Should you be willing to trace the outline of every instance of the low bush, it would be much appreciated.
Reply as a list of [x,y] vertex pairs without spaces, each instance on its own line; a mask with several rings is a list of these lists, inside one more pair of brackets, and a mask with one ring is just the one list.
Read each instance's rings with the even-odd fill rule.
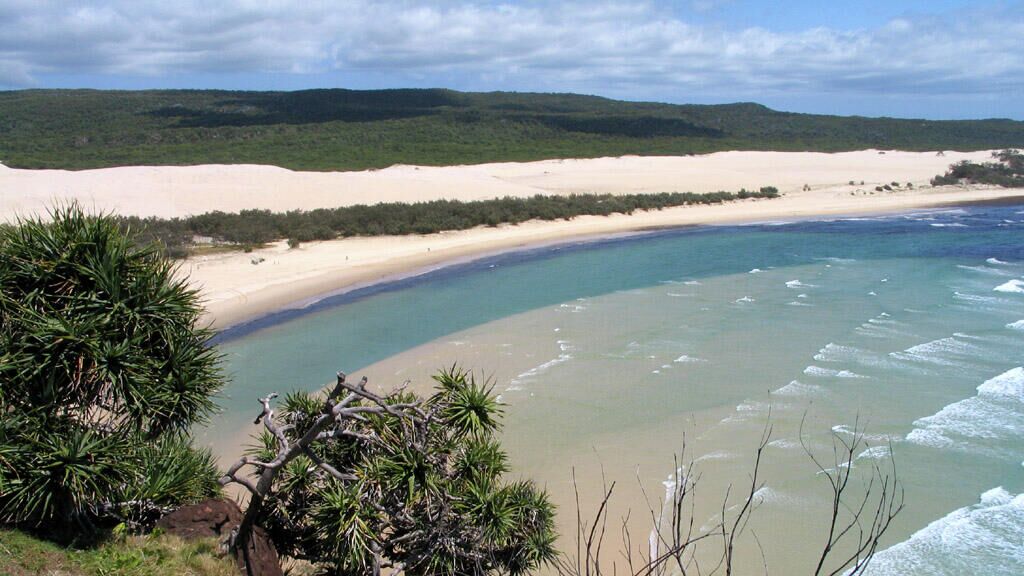
[[777,188],[768,186],[755,191],[743,189],[738,192],[624,194],[590,194],[559,196],[508,197],[469,202],[442,200],[417,203],[388,203],[277,213],[266,210],[244,210],[238,213],[213,212],[191,217],[171,219],[124,217],[119,220],[123,229],[140,231],[140,239],[160,241],[167,256],[180,257],[189,254],[197,236],[206,237],[250,251],[252,246],[287,238],[289,246],[294,248],[303,242],[355,236],[426,234],[450,230],[462,230],[480,226],[521,223],[530,220],[559,220],[584,215],[606,215],[694,204],[714,204],[751,198],[776,198],[779,194]]
[[1024,187],[1024,155],[1020,150],[1008,149],[993,153],[994,162],[976,163],[965,160],[951,165],[945,174],[935,176],[931,181],[932,186],[963,184],[987,184],[1005,187]]

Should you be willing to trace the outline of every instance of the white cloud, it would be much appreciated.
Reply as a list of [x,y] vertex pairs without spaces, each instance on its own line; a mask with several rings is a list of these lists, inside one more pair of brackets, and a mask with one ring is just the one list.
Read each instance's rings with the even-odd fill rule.
[[[691,24],[653,4],[603,1],[520,5],[453,2],[416,3],[402,0],[282,1],[228,0],[222,2],[129,0],[74,3],[12,0],[0,5],[0,85],[29,85],[36,74],[99,74],[152,76],[169,73],[299,73],[336,71],[428,77],[438,74],[461,78],[465,85],[485,88],[491,80],[538,89],[592,91],[613,94],[641,93],[653,86],[684,93],[697,91],[757,95],[786,92],[864,94],[992,94],[1019,91],[1024,83],[1024,15],[1017,9],[938,17],[902,18],[872,30],[811,29],[781,32],[756,27],[736,30]],[[706,0],[693,3],[706,10],[722,2]]]

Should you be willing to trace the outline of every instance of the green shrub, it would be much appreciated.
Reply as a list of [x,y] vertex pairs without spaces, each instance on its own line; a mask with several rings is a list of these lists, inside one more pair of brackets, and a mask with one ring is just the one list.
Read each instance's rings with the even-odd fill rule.
[[1005,187],[1019,187],[1024,186],[1024,155],[1018,150],[1008,149],[993,153],[996,162],[974,163],[966,160],[951,165],[945,174],[935,176],[931,181],[932,186],[949,185],[956,185],[964,182],[974,184],[987,184]]
[[230,243],[248,252],[256,245],[287,238],[290,247],[295,248],[303,242],[357,236],[424,234],[484,226],[521,223],[530,220],[559,220],[584,215],[630,214],[638,210],[655,210],[669,207],[696,204],[714,204],[740,199],[778,197],[778,188],[767,186],[755,191],[741,190],[737,193],[721,192],[709,193],[593,194],[558,196],[508,197],[468,202],[441,200],[416,203],[389,203],[278,213],[267,210],[245,210],[238,213],[213,212],[181,219],[123,218],[120,225],[127,229],[142,229],[144,238],[158,239],[167,255],[189,254],[194,236],[203,236]]

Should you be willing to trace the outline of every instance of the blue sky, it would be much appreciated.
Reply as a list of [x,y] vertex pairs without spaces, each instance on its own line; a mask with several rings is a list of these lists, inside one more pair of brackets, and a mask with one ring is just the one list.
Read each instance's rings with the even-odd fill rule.
[[778,109],[832,114],[940,118],[1024,117],[1024,1],[814,1],[690,0],[625,2],[620,0],[556,1],[259,0],[0,0],[0,89],[43,87],[282,89],[323,88],[445,87],[473,91],[503,90],[588,93],[631,100],[707,103],[756,101]]

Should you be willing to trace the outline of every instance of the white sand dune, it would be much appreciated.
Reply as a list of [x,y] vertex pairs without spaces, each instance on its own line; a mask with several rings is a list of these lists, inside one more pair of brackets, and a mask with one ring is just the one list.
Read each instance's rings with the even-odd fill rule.
[[[780,199],[743,201],[722,205],[682,207],[628,216],[582,217],[570,221],[540,222],[420,236],[357,238],[306,244],[292,251],[281,243],[247,254],[238,253],[189,259],[181,268],[203,292],[211,320],[220,328],[332,292],[478,255],[540,243],[679,225],[751,222],[828,215],[892,212],[945,204],[1024,195],[1023,190],[927,186],[928,180],[958,160],[987,160],[991,153],[922,153],[872,150],[837,154],[758,152],[728,152],[688,157],[628,157],[442,167],[396,166],[382,170],[355,172],[296,172],[270,166],[218,165],[183,167],[128,167],[81,171],[0,169],[0,220],[10,221],[20,216],[42,213],[55,202],[74,200],[93,210],[162,217],[257,208],[279,211],[392,201],[413,202],[442,198],[468,200],[543,194],[734,190],[772,185],[784,193]],[[912,182],[915,188],[875,194],[875,185]]]

